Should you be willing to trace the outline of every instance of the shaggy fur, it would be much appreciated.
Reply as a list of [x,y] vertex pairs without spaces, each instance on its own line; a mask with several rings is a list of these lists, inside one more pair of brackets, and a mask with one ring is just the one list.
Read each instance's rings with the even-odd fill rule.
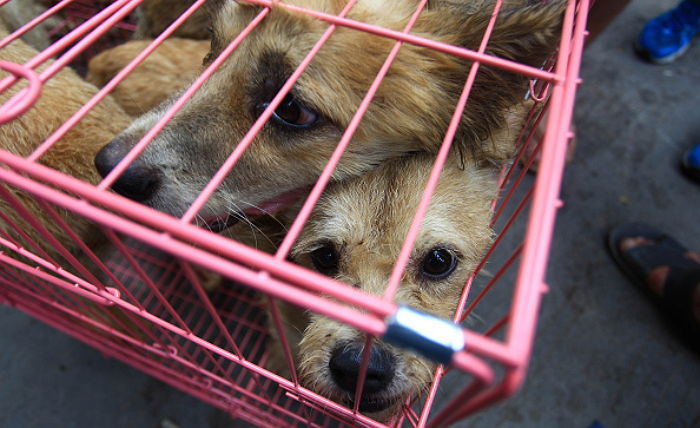
[[[178,92],[196,77],[201,69],[202,61],[209,50],[209,42],[175,38],[165,41],[150,55],[111,92],[113,98],[130,116],[138,116],[157,106]],[[91,59],[88,66],[87,81],[101,87],[107,83],[150,44],[153,40],[132,41],[103,52]]]
[[[328,27],[326,23],[274,6],[269,15],[163,130],[139,158],[139,168],[151,171],[148,177],[159,176],[148,195],[140,199],[146,204],[174,215],[182,214],[232,151],[292,71]],[[339,26],[277,111],[201,212],[202,217],[220,219],[253,206],[266,208],[279,201],[279,197],[314,183],[395,41]],[[434,153],[438,148],[467,75],[469,61],[405,43],[333,176],[335,182],[364,174],[389,159],[417,151]],[[499,163],[510,156],[488,143],[489,135],[503,124],[503,113],[522,98],[527,89],[526,78],[482,65],[469,100],[455,144],[462,153],[472,153],[476,158]],[[525,7],[518,2],[505,2],[488,48],[488,53],[538,67],[553,52],[558,38],[564,1],[557,0]],[[413,34],[476,50],[490,17],[493,1],[465,3],[433,0],[415,24]],[[243,28],[260,11],[260,7],[228,0],[219,0],[214,29],[210,62]],[[349,14],[350,18],[401,30],[418,2],[411,0],[391,2],[360,0]],[[104,172],[108,170],[150,129],[168,107],[169,102],[140,118],[100,153]],[[337,0],[294,0],[293,4],[337,14],[346,2]],[[293,126],[285,118],[292,115],[308,126]],[[316,115],[316,122],[306,121]]]
[[[332,276],[338,280],[354,286],[371,295],[382,296],[425,186],[435,157],[425,154],[416,154],[387,162],[365,176],[332,185],[322,197],[292,251],[291,259],[299,264]],[[408,265],[395,298],[395,302],[447,319],[452,318],[466,280],[480,260],[492,240],[490,203],[497,195],[497,169],[468,159],[464,166],[458,156],[451,156],[446,164],[419,233]],[[364,343],[365,335],[348,326],[287,304],[281,304],[281,310],[285,328],[303,385],[332,399],[350,405],[351,395],[335,383],[328,367],[332,352],[338,346]],[[371,415],[382,421],[395,414],[408,397],[425,390],[431,380],[435,364],[410,352],[376,341],[374,346],[382,347],[393,355],[397,363],[393,382],[383,391],[364,396],[366,402],[386,401],[386,409]],[[459,261],[455,269],[447,278],[437,280],[421,275],[421,268],[429,251],[440,248],[449,250]],[[507,114],[508,126],[493,135],[494,142],[503,147],[512,146],[531,105],[527,103]],[[329,273],[318,269],[311,255],[319,248],[331,248],[338,257],[337,270]],[[288,374],[276,331],[272,326],[271,355],[267,368],[282,374]]]
[[[322,199],[292,253],[292,260],[315,270],[310,255],[313,251],[330,245],[338,253],[339,265],[335,278],[372,295],[382,296],[418,202],[434,158],[424,153],[387,162],[365,176],[334,186]],[[463,285],[491,241],[490,218],[490,202],[496,195],[496,170],[469,166],[462,170],[454,156],[445,168],[440,184],[432,201],[395,301],[401,304],[447,319],[453,316]],[[329,367],[330,355],[337,346],[349,343],[363,344],[366,335],[343,324],[285,304],[283,313],[294,348],[301,381],[304,386],[339,402],[351,405],[351,395],[334,383]],[[388,349],[396,360],[396,371],[393,382],[383,391],[362,397],[363,402],[387,400],[387,409],[373,416],[383,419],[393,414],[408,397],[423,390],[430,382],[435,364],[410,352],[379,342],[374,345]],[[459,259],[456,270],[445,280],[433,280],[421,274],[421,265],[430,251],[437,248],[447,249]]]
[[[0,127],[0,149],[22,156],[27,156],[92,97],[97,93],[97,88],[85,82],[70,69],[65,68],[43,84],[40,98],[34,106],[24,114]],[[95,184],[101,180],[93,165],[94,156],[101,147],[128,125],[130,118],[113,100],[107,98],[99,104],[40,159],[40,163],[81,180]],[[8,187],[11,193],[24,204],[41,223],[70,251],[76,251],[77,245],[67,235],[27,194]],[[66,210],[56,209],[82,240],[92,245],[99,235],[92,224]],[[53,257],[62,259],[17,212],[10,208],[4,199],[0,199],[0,211],[6,214]],[[0,59],[22,64],[34,57],[38,52],[19,39],[0,51]],[[0,94],[0,103],[4,103],[20,90],[23,85],[19,84]],[[21,243],[26,242],[2,221],[0,226]],[[8,33],[0,28],[0,38]],[[9,73],[1,72],[0,78],[6,77]]]

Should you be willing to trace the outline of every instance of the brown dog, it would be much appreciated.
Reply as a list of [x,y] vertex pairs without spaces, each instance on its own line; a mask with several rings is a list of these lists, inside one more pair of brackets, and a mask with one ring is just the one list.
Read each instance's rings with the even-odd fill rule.
[[[33,151],[74,113],[98,92],[96,87],[84,81],[69,68],[65,68],[43,84],[40,97],[34,106],[24,114],[0,127],[0,149],[22,156],[27,156]],[[130,118],[113,100],[107,98],[99,104],[44,155],[39,159],[39,163],[94,185],[101,180],[93,165],[93,159],[99,149],[129,124]],[[66,249],[72,252],[77,250],[77,245],[35,201],[25,193],[7,186],[12,195],[24,204],[29,210]],[[4,199],[0,198],[0,209],[52,257],[61,260],[57,252],[26,220],[23,215],[15,211]],[[59,213],[78,236],[93,246],[100,235],[90,222],[67,211],[59,208]],[[0,58],[22,65],[35,56],[38,52],[19,39],[0,51]],[[2,222],[0,227],[11,235],[18,242],[31,251],[35,251],[34,247],[26,242],[14,229]],[[4,103],[22,88],[20,83],[0,94],[0,103]],[[0,39],[8,33],[0,28]],[[9,74],[2,72],[1,79]]]
[[[434,158],[426,154],[417,154],[390,161],[362,177],[334,185],[323,197],[293,250],[292,258],[295,262],[356,287],[369,294],[382,296],[419,200]],[[396,302],[445,319],[452,319],[463,285],[491,242],[490,203],[497,194],[497,174],[494,168],[478,168],[471,164],[461,169],[458,158],[452,156],[446,166],[419,235],[408,266],[395,298]],[[284,305],[282,311],[303,386],[351,407],[366,335],[346,325],[289,305]],[[382,421],[394,414],[407,398],[424,390],[431,380],[435,364],[410,352],[381,342],[373,344],[360,410]],[[279,367],[279,345],[273,341],[271,368]]]
[[[293,261],[355,287],[371,295],[382,296],[425,186],[434,158],[427,154],[416,154],[389,161],[364,176],[331,185],[320,200],[291,253]],[[492,241],[491,220],[491,203],[497,196],[497,168],[466,158],[464,165],[458,156],[450,156],[447,161],[425,217],[409,262],[395,298],[397,303],[446,319],[452,319],[464,285]],[[352,405],[365,338],[364,334],[350,327],[294,306],[281,304],[281,313],[302,384],[307,387],[338,402]],[[373,344],[360,411],[384,421],[397,412],[407,398],[423,391],[432,379],[436,363],[380,341]],[[507,115],[507,126],[492,137],[496,146],[510,151],[531,105],[526,103]],[[269,369],[282,374],[288,374],[276,330],[271,328]]]
[[[132,116],[138,116],[150,110],[163,102],[182,89],[196,77],[201,69],[202,62],[209,50],[210,42],[175,38],[165,41],[128,75],[110,94],[125,111]],[[89,61],[87,81],[101,87],[107,83],[150,44],[153,40],[141,40],[129,42],[100,53]]]
[[[164,129],[115,185],[114,190],[174,216],[182,214],[233,150],[294,69],[329,25],[275,5],[270,13]],[[395,41],[339,26],[251,145],[199,214],[220,229],[230,215],[254,206],[266,209],[287,203],[298,191],[315,182]],[[388,159],[416,151],[435,152],[442,138],[467,75],[469,61],[410,44],[404,44],[333,176],[335,182],[364,174]],[[524,77],[482,65],[469,100],[455,144],[464,153],[473,153],[479,159],[499,162],[508,157],[488,144],[489,135],[503,124],[504,113],[522,98],[528,86]],[[538,67],[552,53],[557,43],[564,1],[558,0],[524,7],[521,1],[505,2],[487,49],[488,53]],[[492,0],[468,4],[446,1],[432,1],[413,27],[413,34],[476,50],[492,13]],[[218,0],[210,61],[261,11],[261,7],[230,0]],[[373,0],[359,0],[348,17],[398,30],[402,29],[414,9],[416,1],[377,2]],[[141,117],[99,153],[95,163],[105,175],[168,109],[168,103]],[[337,0],[294,0],[292,4],[337,14],[346,2]]]

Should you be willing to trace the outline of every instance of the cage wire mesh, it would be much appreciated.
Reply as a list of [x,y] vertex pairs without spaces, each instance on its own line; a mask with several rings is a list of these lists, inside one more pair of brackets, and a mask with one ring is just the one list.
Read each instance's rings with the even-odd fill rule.
[[[494,240],[464,287],[453,321],[464,328],[457,332],[464,347],[451,354],[449,364],[436,366],[429,385],[406,399],[392,416],[379,419],[359,409],[359,394],[351,401],[335,402],[301,383],[280,318],[280,309],[295,307],[345,323],[367,335],[366,343],[386,334],[390,318],[399,308],[393,299],[368,294],[287,261],[288,248],[271,256],[195,225],[196,209],[179,219],[109,192],[120,171],[90,182],[43,163],[46,157],[95,108],[162,42],[201,16],[205,1],[198,0],[177,11],[174,22],[155,33],[129,65],[67,114],[46,121],[46,131],[29,151],[19,152],[6,142],[0,142],[0,197],[4,201],[0,231],[0,302],[13,306],[96,348],[231,414],[260,426],[446,426],[514,393],[524,377],[532,344],[540,297],[545,292],[544,275],[558,198],[581,55],[588,1],[568,1],[557,55],[539,69],[411,34],[411,26],[427,5],[416,1],[414,13],[402,32],[348,18],[355,1],[349,1],[337,15],[282,2],[261,0],[240,2],[258,5],[247,27],[225,47],[171,108],[173,116],[274,8],[282,8],[325,24],[327,30],[264,112],[258,128],[250,131],[237,147],[250,144],[295,82],[336,27],[347,28],[392,40],[395,46],[357,113],[313,191],[318,199],[345,148],[397,53],[407,43],[472,60],[462,75],[466,86],[454,109],[455,113],[436,161],[437,180],[465,105],[479,67],[501,67],[530,78],[530,90],[522,95],[533,102],[524,125],[518,128],[515,157],[501,169],[498,197],[492,203]],[[2,105],[0,120],[6,130],[42,118],[41,101],[68,68],[85,77],[90,57],[129,40],[137,30],[140,0],[32,2],[34,15],[7,31],[0,43]],[[41,32],[45,44],[19,58],[9,51],[30,32]],[[271,340],[282,344],[289,371],[281,375],[269,370]],[[364,347],[356,391],[362,391],[372,346]],[[304,221],[297,219],[281,246],[292,246]],[[138,145],[145,147],[170,118],[166,115]],[[202,205],[220,182],[215,175],[203,192]],[[121,173],[139,154],[136,148],[121,166]],[[498,17],[502,2],[494,1],[491,23]],[[19,0],[0,2],[2,8],[25,5]],[[409,255],[418,228],[403,249]],[[538,174],[527,174],[535,162]],[[481,40],[486,48],[490,29]],[[316,199],[306,200],[310,211]],[[397,282],[403,269],[395,269]]]

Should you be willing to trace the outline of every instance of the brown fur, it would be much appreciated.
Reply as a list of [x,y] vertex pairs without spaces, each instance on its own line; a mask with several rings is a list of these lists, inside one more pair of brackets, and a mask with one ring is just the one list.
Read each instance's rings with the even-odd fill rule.
[[[209,50],[209,42],[174,38],[165,41],[150,55],[111,92],[112,97],[130,116],[138,116],[152,109],[179,91],[195,78],[201,70],[202,61]],[[107,83],[150,44],[153,40],[132,41],[103,52],[91,59],[88,66],[87,81],[101,87]]]
[[[371,295],[382,296],[387,282],[420,198],[419,189],[423,188],[434,159],[431,155],[420,154],[391,161],[362,177],[334,186],[321,200],[292,253],[293,260],[314,270],[309,254],[321,246],[332,243],[341,258],[336,279],[354,286]],[[399,303],[447,319],[453,316],[463,285],[490,243],[492,234],[489,228],[490,202],[496,195],[496,174],[494,170],[469,166],[462,170],[454,156],[446,166],[418,238],[405,274],[395,299]],[[283,312],[298,360],[298,368],[302,384],[334,400],[348,404],[351,397],[333,382],[329,370],[329,361],[332,350],[340,343],[364,342],[364,334],[338,322],[286,305]],[[391,414],[411,395],[422,391],[429,383],[435,366],[432,362],[401,349],[380,342],[374,346],[388,347],[397,360],[396,380],[379,397],[393,399],[394,405],[375,417],[382,419]],[[445,280],[427,280],[419,274],[422,261],[428,252],[436,247],[449,249],[459,256],[459,263],[455,271]]]
[[[142,202],[173,215],[181,215],[241,139],[267,103],[327,27],[326,23],[274,6],[269,15],[165,128],[139,158],[140,164],[163,173],[156,191]],[[299,104],[318,113],[319,120],[310,128],[296,129],[273,117],[200,213],[203,217],[219,217],[273,200],[285,192],[314,183],[392,46],[394,41],[339,26],[290,93]],[[388,159],[417,151],[436,152],[468,72],[469,61],[405,43],[332,178],[338,181],[362,175]],[[482,160],[499,163],[510,156],[488,143],[489,135],[503,124],[503,113],[522,98],[527,88],[525,78],[482,65],[454,146]],[[520,2],[505,2],[487,52],[538,67],[552,52],[557,42],[564,1],[559,0],[521,8]],[[434,0],[415,24],[413,34],[476,50],[491,13],[492,0],[470,4]],[[215,21],[210,60],[216,56],[261,9],[256,6],[223,0]],[[414,1],[381,2],[362,0],[351,10],[350,18],[401,30],[418,2]],[[115,163],[162,115],[168,103],[139,118],[108,148]],[[290,3],[335,14],[346,2],[325,0],[297,0]]]
[[[97,88],[85,82],[70,69],[64,68],[43,85],[41,95],[36,104],[24,114],[0,127],[0,148],[21,156],[27,156],[92,97],[97,93]],[[99,148],[109,141],[127,125],[130,119],[113,100],[107,98],[99,104],[38,161],[42,164],[84,181],[95,184],[101,179],[94,167],[93,160]],[[70,251],[75,251],[78,247],[67,235],[27,194],[8,187],[13,195],[29,208],[35,217]],[[56,209],[82,240],[92,243],[99,235],[92,224],[66,210]],[[21,64],[33,58],[38,52],[19,40],[0,50],[0,58]],[[0,199],[0,211],[4,212],[26,232],[53,257],[60,257],[21,216],[7,205],[4,199]],[[0,103],[4,103],[20,90],[23,85],[16,85],[0,95]],[[5,224],[1,223],[0,227],[6,230],[20,242],[25,242]],[[0,28],[0,38],[7,33]],[[0,78],[4,78],[8,73],[2,72]]]
[[[330,243],[338,254],[339,262],[334,278],[354,286],[371,295],[382,296],[425,186],[435,157],[425,154],[418,154],[389,161],[362,177],[332,185],[322,197],[292,251],[292,260],[311,269],[316,269],[310,255],[313,251]],[[396,302],[445,319],[452,319],[464,284],[492,240],[490,203],[497,195],[497,169],[469,160],[463,166],[458,156],[451,156],[447,161],[418,236],[408,265],[395,298]],[[303,385],[335,400],[349,405],[350,396],[334,383],[329,371],[329,361],[332,351],[338,344],[363,343],[365,335],[347,326],[288,304],[281,304],[281,311],[285,328]],[[372,416],[380,420],[388,419],[409,396],[424,391],[431,379],[436,364],[409,352],[376,341],[374,346],[380,346],[390,350],[398,362],[394,383],[373,399],[393,399],[394,405]],[[433,248],[446,248],[458,255],[459,263],[451,275],[444,280],[430,280],[418,273],[425,256]],[[522,128],[526,111],[532,104],[526,103],[507,115],[508,126],[493,135],[495,145],[512,147],[518,132]],[[282,374],[288,374],[276,331],[272,326],[271,355],[267,368]]]
[[[194,3],[194,0],[144,0],[137,10],[138,21],[136,30],[134,34],[134,39],[149,39],[157,37],[176,19]],[[191,39],[209,39],[211,34],[208,30],[209,24],[209,16],[203,7],[201,7],[174,32],[174,36]]]

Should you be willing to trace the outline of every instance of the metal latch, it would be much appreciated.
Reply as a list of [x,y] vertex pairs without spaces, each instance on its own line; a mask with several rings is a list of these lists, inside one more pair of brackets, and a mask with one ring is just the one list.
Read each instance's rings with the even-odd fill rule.
[[439,363],[446,365],[450,364],[453,354],[464,349],[464,335],[460,326],[448,321],[415,310],[407,307],[399,307],[397,311],[386,319],[387,329],[383,339],[388,343],[417,352],[419,354]]

